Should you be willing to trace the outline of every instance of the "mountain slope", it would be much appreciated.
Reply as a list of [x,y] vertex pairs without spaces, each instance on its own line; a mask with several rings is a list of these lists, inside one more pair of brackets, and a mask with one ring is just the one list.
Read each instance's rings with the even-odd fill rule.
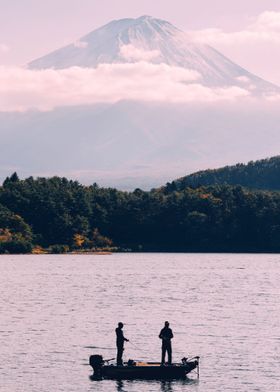
[[222,168],[211,170],[200,171],[174,181],[170,184],[167,185],[167,189],[172,190],[182,190],[188,187],[193,187],[215,185],[221,185],[225,184],[232,185],[240,185],[249,188],[267,190],[280,190],[280,156],[276,156],[268,159],[259,160],[254,162],[250,162],[247,164],[239,164],[232,166],[227,166]]
[[236,64],[208,45],[198,44],[191,41],[187,35],[168,22],[148,16],[143,16],[136,19],[124,19],[113,21],[81,38],[76,42],[33,61],[29,63],[29,68],[38,69],[54,68],[58,69],[67,68],[72,66],[87,67],[95,67],[103,63],[131,63],[143,60],[153,64],[163,63],[173,66],[177,66],[197,71],[201,77],[196,82],[209,86],[230,86],[234,85],[249,90],[253,93],[268,92],[278,90],[276,86],[252,74]]

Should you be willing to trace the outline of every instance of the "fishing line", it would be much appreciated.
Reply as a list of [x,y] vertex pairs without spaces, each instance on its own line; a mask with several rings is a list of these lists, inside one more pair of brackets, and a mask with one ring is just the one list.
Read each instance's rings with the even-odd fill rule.
[[134,345],[134,349],[135,348],[138,350],[143,351],[143,349],[138,347],[138,346],[133,343],[130,341],[129,342],[133,347]]

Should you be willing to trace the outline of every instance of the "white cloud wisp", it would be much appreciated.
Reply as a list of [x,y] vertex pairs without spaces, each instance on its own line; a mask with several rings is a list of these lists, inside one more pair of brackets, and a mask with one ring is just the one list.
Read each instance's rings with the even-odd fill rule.
[[247,90],[236,86],[225,88],[210,88],[200,84],[200,74],[195,71],[164,64],[152,64],[143,62],[120,64],[102,64],[95,69],[75,67],[59,70],[50,69],[44,70],[31,70],[22,68],[0,67],[0,111],[24,111],[35,109],[44,111],[54,109],[55,107],[76,105],[93,104],[98,102],[113,103],[123,100],[153,101],[178,103],[191,102],[211,102],[235,100],[250,94]]
[[188,34],[191,39],[197,42],[207,43],[213,45],[228,45],[237,44],[242,45],[268,43],[273,43],[280,44],[280,12],[270,11],[265,11],[258,16],[255,21],[242,30],[233,32],[224,32],[223,30],[216,28],[210,28],[199,30],[189,31]]

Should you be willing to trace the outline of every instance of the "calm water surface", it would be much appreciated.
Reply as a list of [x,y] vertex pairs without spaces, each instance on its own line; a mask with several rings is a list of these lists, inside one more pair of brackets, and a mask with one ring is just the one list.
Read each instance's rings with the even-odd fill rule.
[[[189,391],[198,392],[259,391],[280,391],[280,255],[152,254],[116,254],[108,256],[78,255],[44,256],[0,256],[0,392],[89,392],[93,391],[108,392],[146,391],[163,392]],[[179,360],[184,356],[201,355],[201,374],[198,382],[194,374],[190,380],[170,382],[109,381],[95,382],[90,380],[91,369],[87,365],[89,354],[100,353],[107,359],[115,356],[115,340],[114,329],[118,321],[125,322],[125,334],[132,342],[126,344],[125,358],[160,360],[160,342],[158,334],[166,318],[170,321],[174,334],[173,344],[174,360]]]

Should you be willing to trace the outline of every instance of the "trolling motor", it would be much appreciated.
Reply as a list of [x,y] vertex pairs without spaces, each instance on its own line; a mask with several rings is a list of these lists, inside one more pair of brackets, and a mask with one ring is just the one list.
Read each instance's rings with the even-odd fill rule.
[[196,373],[198,378],[199,378],[199,361],[200,357],[198,356],[194,356],[196,357],[188,358],[186,357],[182,358],[182,364],[186,366],[187,365],[192,367],[192,369],[196,369]]

